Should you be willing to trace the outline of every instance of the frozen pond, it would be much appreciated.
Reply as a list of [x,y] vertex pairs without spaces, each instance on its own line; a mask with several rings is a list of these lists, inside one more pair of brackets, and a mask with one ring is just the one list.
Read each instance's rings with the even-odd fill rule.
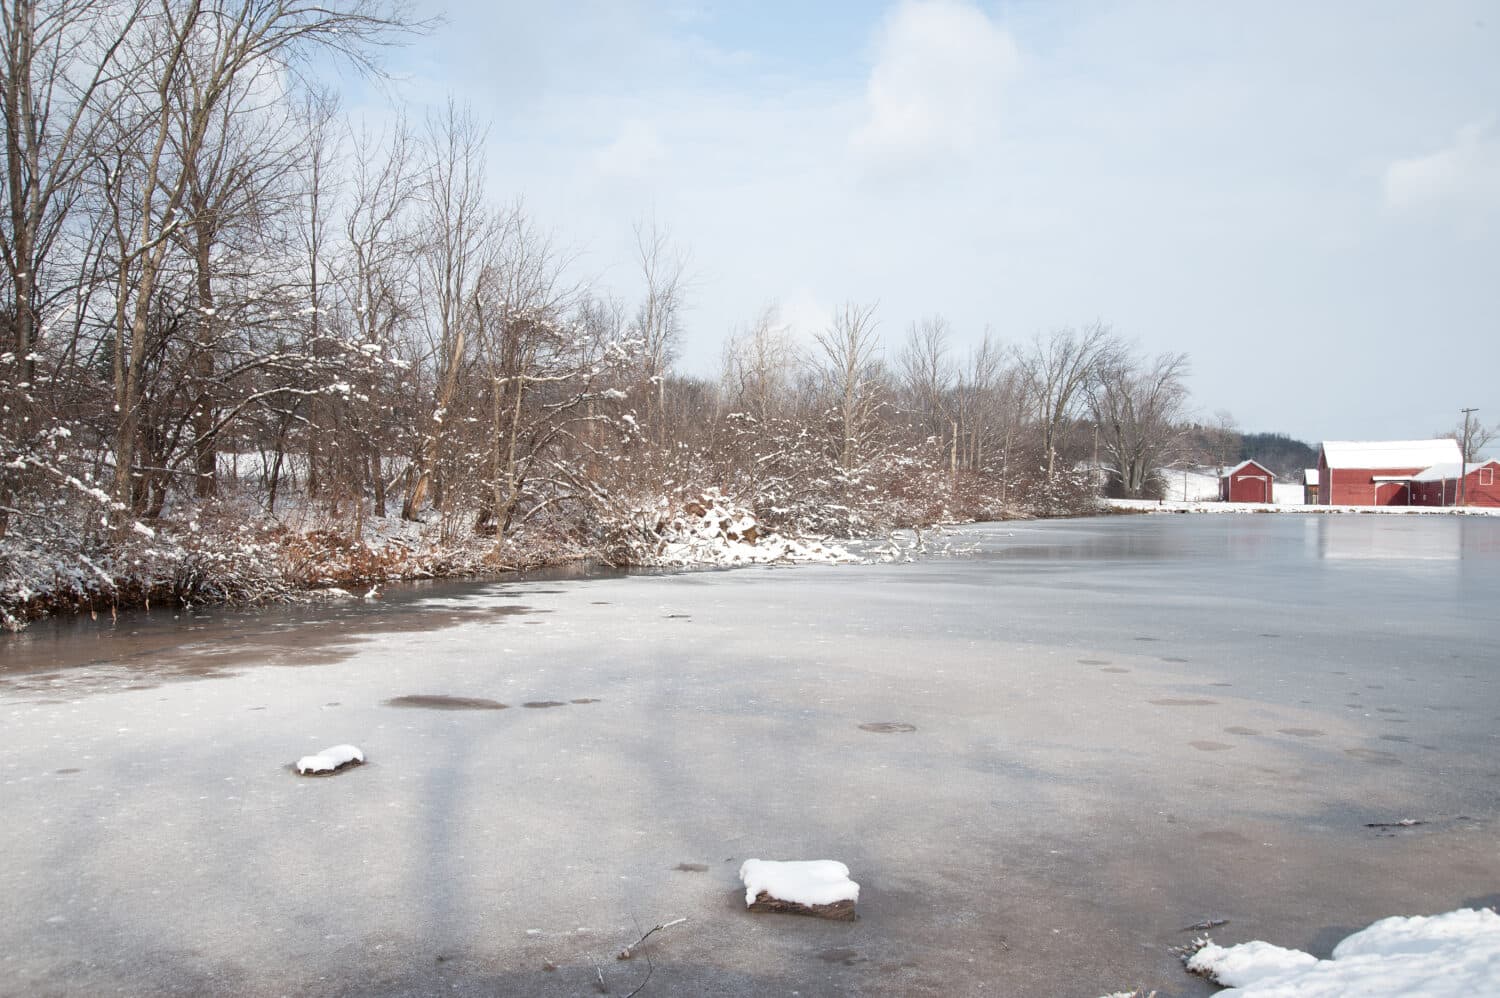
[[[539,580],[400,591],[375,604],[176,617],[169,611],[37,626],[0,648],[0,993],[628,995],[648,973],[644,957],[613,958],[655,923],[688,919],[652,937],[650,994],[1098,995],[1143,984],[1165,996],[1210,994],[1168,953],[1201,918],[1228,918],[1218,942],[1259,938],[1320,953],[1375,918],[1495,903],[1500,889],[1500,519],[1274,515],[1128,517],[967,528],[970,556],[905,564]],[[855,924],[746,913],[735,872],[749,858],[841,859],[863,887]],[[291,761],[343,741],[361,746],[370,763],[329,779],[296,778]]]

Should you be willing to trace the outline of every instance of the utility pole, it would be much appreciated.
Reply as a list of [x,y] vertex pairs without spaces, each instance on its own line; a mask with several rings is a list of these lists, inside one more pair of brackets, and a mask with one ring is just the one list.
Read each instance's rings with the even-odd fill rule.
[[1464,408],[1460,410],[1463,415],[1462,434],[1460,442],[1461,452],[1461,467],[1458,488],[1458,505],[1463,507],[1466,503],[1466,475],[1467,455],[1472,437],[1471,422],[1472,413],[1478,412],[1477,408]]

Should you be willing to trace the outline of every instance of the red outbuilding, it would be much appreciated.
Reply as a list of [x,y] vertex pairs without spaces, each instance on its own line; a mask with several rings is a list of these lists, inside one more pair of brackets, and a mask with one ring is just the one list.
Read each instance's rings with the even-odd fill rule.
[[1471,463],[1465,467],[1457,463],[1445,463],[1428,468],[1413,477],[1414,504],[1429,506],[1471,506],[1500,507],[1500,460],[1488,460]]
[[1428,440],[1402,441],[1325,441],[1320,450],[1318,503],[1324,505],[1410,505],[1415,503],[1414,478],[1433,466],[1460,463],[1461,455],[1457,441],[1450,438]]
[[1246,460],[1232,468],[1223,471],[1220,476],[1219,495],[1221,502],[1268,503],[1273,502],[1273,491],[1274,473],[1254,460]]

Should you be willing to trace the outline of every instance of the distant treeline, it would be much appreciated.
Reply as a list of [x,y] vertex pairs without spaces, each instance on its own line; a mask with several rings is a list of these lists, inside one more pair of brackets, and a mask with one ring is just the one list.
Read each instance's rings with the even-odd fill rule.
[[1316,448],[1302,441],[1277,433],[1246,433],[1240,435],[1239,460],[1254,459],[1284,480],[1299,480],[1304,469],[1316,467],[1318,453]]

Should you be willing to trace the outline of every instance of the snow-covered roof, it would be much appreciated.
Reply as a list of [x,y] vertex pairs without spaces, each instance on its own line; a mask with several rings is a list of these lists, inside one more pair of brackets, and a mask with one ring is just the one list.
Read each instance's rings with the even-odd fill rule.
[[[1454,461],[1434,465],[1412,476],[1412,481],[1423,482],[1433,482],[1458,479],[1464,467],[1460,462]],[[1469,473],[1479,468],[1500,463],[1493,460],[1468,462],[1466,467]]]
[[1446,462],[1459,463],[1461,455],[1457,441],[1451,438],[1397,441],[1324,441],[1322,447],[1329,468],[1426,468]]
[[1315,468],[1304,469],[1304,484],[1314,486],[1319,485],[1319,470]]
[[1223,477],[1231,477],[1251,466],[1265,472],[1273,478],[1275,477],[1274,473],[1253,459],[1248,459],[1231,468],[1227,469],[1223,472]]

